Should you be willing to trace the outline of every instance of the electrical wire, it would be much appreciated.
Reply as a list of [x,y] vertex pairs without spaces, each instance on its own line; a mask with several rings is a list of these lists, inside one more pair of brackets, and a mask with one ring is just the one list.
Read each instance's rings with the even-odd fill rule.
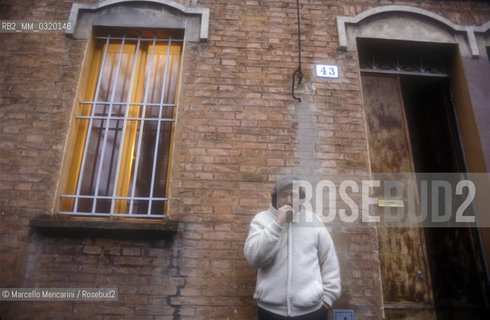
[[298,66],[296,70],[294,71],[292,79],[292,97],[299,102],[301,102],[301,98],[295,96],[295,80],[298,76],[298,80],[297,85],[300,85],[303,77],[303,74],[301,70],[301,42],[300,21],[300,13],[299,0],[297,0],[297,18],[298,40]]

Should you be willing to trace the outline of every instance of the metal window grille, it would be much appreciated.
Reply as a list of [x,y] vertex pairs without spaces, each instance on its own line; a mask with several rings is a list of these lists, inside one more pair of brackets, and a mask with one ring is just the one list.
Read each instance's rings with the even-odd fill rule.
[[75,121],[77,137],[74,148],[74,154],[81,149],[73,158],[68,180],[72,187],[67,187],[61,197],[60,214],[88,216],[121,216],[135,218],[160,218],[165,217],[168,169],[172,139],[176,95],[178,80],[182,39],[164,39],[137,37],[117,37],[105,36],[95,38],[98,55],[92,63],[95,74],[91,74],[93,81],[91,100],[79,102]]
[[358,44],[359,62],[361,72],[423,76],[438,77],[447,77],[451,58],[455,47],[449,44],[419,43],[411,43],[402,41],[378,39],[358,39],[357,44]]

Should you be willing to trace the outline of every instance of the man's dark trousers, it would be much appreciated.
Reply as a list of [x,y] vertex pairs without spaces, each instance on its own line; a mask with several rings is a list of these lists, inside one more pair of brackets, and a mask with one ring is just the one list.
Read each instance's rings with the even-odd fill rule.
[[305,315],[293,317],[286,317],[279,315],[275,314],[264,309],[259,307],[258,312],[259,320],[328,320],[328,310],[324,307],[322,307],[316,311],[313,312]]

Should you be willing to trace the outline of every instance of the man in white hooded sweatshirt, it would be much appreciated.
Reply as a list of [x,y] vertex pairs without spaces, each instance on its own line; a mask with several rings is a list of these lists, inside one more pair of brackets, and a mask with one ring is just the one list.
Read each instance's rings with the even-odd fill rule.
[[305,196],[302,188],[293,188],[293,181],[300,180],[296,176],[290,175],[278,180],[272,191],[271,204],[270,208],[257,214],[251,222],[249,234],[245,244],[244,253],[251,266],[258,269],[256,289],[254,297],[258,302],[258,310],[259,320],[293,319],[298,320],[328,320],[328,311],[334,300],[338,298],[341,292],[339,265],[333,241],[328,231],[321,220],[313,213],[302,209],[294,211],[294,203]]

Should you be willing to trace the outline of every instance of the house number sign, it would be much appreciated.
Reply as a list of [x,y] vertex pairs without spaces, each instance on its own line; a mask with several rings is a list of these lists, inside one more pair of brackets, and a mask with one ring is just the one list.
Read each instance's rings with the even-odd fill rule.
[[316,77],[321,78],[339,78],[339,69],[337,65],[321,64],[317,64],[316,63],[315,68]]

